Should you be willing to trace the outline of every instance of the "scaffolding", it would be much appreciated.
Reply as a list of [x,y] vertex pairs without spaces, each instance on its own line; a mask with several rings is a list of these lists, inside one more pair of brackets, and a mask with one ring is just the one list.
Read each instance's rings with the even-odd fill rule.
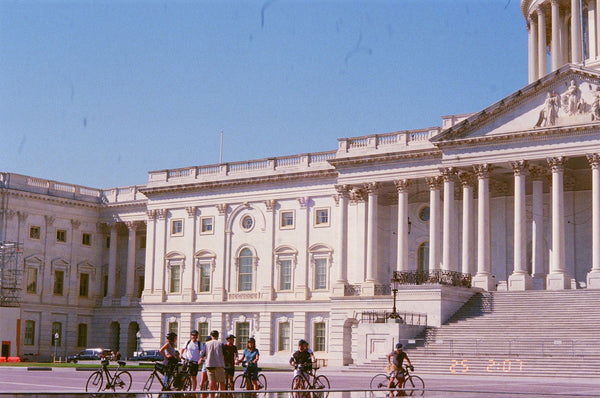
[[19,307],[21,300],[21,261],[22,251],[19,242],[2,241],[0,244],[0,307]]

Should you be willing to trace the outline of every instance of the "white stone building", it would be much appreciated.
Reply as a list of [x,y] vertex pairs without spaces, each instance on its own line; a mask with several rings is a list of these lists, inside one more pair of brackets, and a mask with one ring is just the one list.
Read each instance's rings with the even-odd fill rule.
[[[371,353],[388,349],[391,340],[416,334],[423,326],[394,326],[394,335],[384,328],[366,330],[361,324],[361,312],[391,310],[390,281],[395,271],[414,276],[418,272],[471,275],[474,289],[436,284],[402,285],[397,296],[400,311],[426,314],[428,326],[440,326],[475,290],[600,289],[600,71],[600,1],[576,1],[521,1],[529,32],[530,84],[478,113],[443,117],[441,127],[339,139],[337,149],[326,152],[150,172],[146,185],[100,190],[3,172],[0,179],[0,241],[19,241],[23,249],[21,310],[0,308],[13,316],[15,325],[1,331],[12,355],[64,355],[89,345],[104,346],[130,354],[141,344],[142,349],[157,348],[168,329],[184,335],[195,327],[205,334],[214,329],[240,337],[256,336],[263,362],[286,362],[298,339],[307,337],[318,357],[337,365],[363,360]],[[551,49],[551,65],[546,64],[546,46]],[[53,332],[61,332],[57,347],[53,343]],[[571,18],[572,11],[584,18]]]

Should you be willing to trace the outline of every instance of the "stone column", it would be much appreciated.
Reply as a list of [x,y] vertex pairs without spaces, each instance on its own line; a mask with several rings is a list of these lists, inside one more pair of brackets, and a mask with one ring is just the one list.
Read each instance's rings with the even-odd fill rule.
[[550,272],[547,277],[547,290],[558,290],[569,289],[571,285],[571,278],[568,274],[565,268],[565,252],[564,245],[565,241],[564,232],[565,227],[564,222],[564,195],[563,188],[564,166],[566,162],[566,157],[556,157],[547,159],[552,171],[552,246],[551,267]]
[[546,50],[547,46],[546,35],[546,30],[545,15],[542,9],[538,7],[537,11],[538,19],[538,78],[541,78],[547,74],[547,57]]
[[525,204],[526,194],[525,188],[526,177],[525,173],[527,165],[526,161],[516,161],[511,163],[514,176],[514,263],[513,274],[509,276],[508,285],[509,290],[530,290],[532,287],[532,280],[530,275],[528,274],[526,261],[527,257],[526,246],[526,202]]
[[135,222],[129,221],[125,223],[128,229],[128,243],[127,254],[126,277],[126,293],[124,297],[121,297],[121,305],[125,306],[130,304],[135,299],[135,262],[136,240],[137,223]]
[[345,285],[347,284],[347,233],[348,214],[348,188],[344,185],[336,185],[337,194],[335,197],[338,210],[338,225],[337,256],[335,256],[335,261],[336,267],[335,269],[336,281],[333,287],[333,296],[344,296]]
[[571,27],[570,25],[571,33],[571,53],[572,57],[571,62],[577,64],[581,64],[583,59],[582,54],[581,14],[580,0],[571,0]]
[[597,60],[597,51],[596,47],[597,39],[596,32],[597,34],[597,30],[596,23],[597,25],[596,14],[596,5],[594,1],[588,1],[587,5],[588,21],[588,35],[589,49],[588,58],[591,60]]
[[154,290],[154,285],[155,263],[154,259],[155,247],[155,228],[156,210],[147,210],[146,244],[145,257],[144,286],[144,290],[142,296],[142,302],[148,301],[152,295]]
[[397,190],[398,198],[398,217],[397,240],[397,264],[396,271],[409,271],[408,256],[408,188],[410,184],[410,181],[406,179],[402,179],[394,181]]
[[532,178],[532,249],[532,289],[541,290],[545,289],[546,283],[546,273],[544,263],[544,229],[543,222],[544,218],[543,209],[543,177],[545,174],[545,170],[539,167],[532,167],[529,171]]
[[587,157],[592,170],[592,265],[591,270],[587,276],[587,288],[598,289],[600,288],[600,154],[596,153],[597,154],[588,154]]
[[211,285],[212,297],[215,302],[220,302],[226,300],[227,294],[231,288],[229,280],[232,269],[231,262],[231,235],[232,233],[227,225],[227,216],[228,204],[223,203],[215,205],[219,214],[215,218],[215,225],[214,229],[217,243],[215,247],[223,249],[221,253],[217,253],[216,263],[211,276]]
[[116,292],[116,279],[117,257],[117,240],[118,234],[116,221],[110,224],[110,243],[109,254],[108,275],[107,292],[107,296],[103,300],[103,305],[108,306],[112,305],[112,300],[115,296]]
[[298,245],[300,249],[298,255],[298,265],[295,271],[295,286],[294,288],[295,298],[299,300],[307,300],[309,293],[309,285],[308,273],[311,268],[310,256],[308,252],[309,243],[308,242],[308,232],[310,228],[309,207],[310,197],[301,197],[297,198],[299,205],[297,215]]
[[[274,282],[274,272],[275,264],[272,262],[266,262],[260,266],[266,268],[263,272],[257,272],[257,289],[259,292],[261,300],[267,301],[271,301],[275,296],[274,286],[277,286]],[[274,234],[276,221],[275,218],[275,208],[277,204],[276,199],[264,200],[266,211],[265,216],[266,226],[265,230],[267,238],[265,240],[264,244],[268,246],[271,253],[273,253],[275,249],[274,241],[275,239]]]
[[595,10],[594,17],[596,22],[595,25],[595,29],[596,29],[595,33],[596,41],[594,44],[596,48],[596,56],[600,58],[600,0],[596,0],[595,5]]
[[164,209],[160,209],[156,211],[157,219],[155,229],[156,227],[155,236],[155,244],[154,248],[155,252],[155,260],[154,291],[155,295],[154,299],[158,302],[164,301],[165,294],[167,290],[166,285],[165,276],[166,262],[165,258],[166,254],[166,244],[168,225],[167,220],[168,210]]
[[197,268],[195,264],[195,255],[196,251],[195,246],[197,233],[196,222],[197,206],[186,207],[187,218],[185,221],[183,238],[185,243],[186,259],[181,271],[181,286],[182,302],[190,302],[196,299],[196,289],[198,281]]
[[560,38],[559,34],[560,16],[559,9],[558,0],[551,0],[551,26],[552,30],[551,47],[551,71],[557,70],[560,66]]
[[490,174],[492,166],[488,164],[476,165],[475,170],[478,180],[478,225],[477,248],[478,257],[477,258],[477,273],[472,280],[472,285],[488,291],[495,290],[495,278],[491,273],[491,243],[490,239],[489,206],[490,199],[489,190],[489,184]]
[[[378,182],[372,182],[364,185],[368,195],[367,226],[367,243],[366,266],[366,281],[365,289],[362,290],[368,295],[374,295],[374,286],[376,282],[377,275],[376,265],[377,267],[377,232],[378,210]],[[372,286],[373,289],[372,294],[370,294]]]
[[528,45],[529,49],[528,53],[529,71],[528,69],[529,84],[537,80],[539,75],[538,70],[538,33],[537,22],[533,20],[530,15],[527,26],[528,32]]
[[454,246],[454,239],[456,235],[454,218],[455,218],[454,210],[455,206],[454,193],[454,176],[457,171],[453,168],[446,168],[441,171],[444,183],[444,198],[443,205],[444,209],[443,216],[443,232],[442,269],[448,271],[455,271],[455,265],[452,256],[452,250]]
[[475,271],[473,265],[473,182],[473,176],[469,173],[461,173],[459,176],[463,190],[463,203],[462,226],[462,273],[467,274],[473,274]]
[[440,244],[439,239],[440,231],[439,227],[440,213],[440,181],[439,177],[427,177],[426,180],[429,186],[430,192],[430,219],[429,221],[430,225],[429,236],[430,240],[429,249],[429,271],[440,270],[439,249]]

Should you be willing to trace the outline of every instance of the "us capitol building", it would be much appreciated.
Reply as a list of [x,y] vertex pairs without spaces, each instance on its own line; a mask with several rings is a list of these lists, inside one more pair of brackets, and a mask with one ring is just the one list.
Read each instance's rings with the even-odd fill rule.
[[[300,337],[308,340],[317,357],[331,365],[350,364],[388,351],[393,341],[414,337],[424,326],[438,327],[478,290],[600,289],[600,0],[521,0],[521,7],[527,26],[529,54],[529,84],[477,113],[442,117],[442,126],[341,139],[331,151],[150,172],[145,185],[97,189],[6,172],[0,173],[0,238],[5,255],[4,272],[14,263],[14,290],[2,280],[6,296],[0,308],[2,356],[45,359],[74,353],[86,347],[108,347],[130,357],[137,350],[158,349],[167,331],[177,331],[183,345],[191,328],[205,335],[213,329],[238,336],[238,344],[255,335],[263,364],[286,362]],[[403,323],[368,323],[393,307],[393,292]]]

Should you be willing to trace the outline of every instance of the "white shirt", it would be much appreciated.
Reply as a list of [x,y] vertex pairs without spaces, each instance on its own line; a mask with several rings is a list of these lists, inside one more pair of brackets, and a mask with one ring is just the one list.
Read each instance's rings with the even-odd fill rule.
[[183,358],[189,361],[200,362],[201,354],[204,350],[203,344],[197,341],[195,342],[191,340],[186,346],[183,354]]

